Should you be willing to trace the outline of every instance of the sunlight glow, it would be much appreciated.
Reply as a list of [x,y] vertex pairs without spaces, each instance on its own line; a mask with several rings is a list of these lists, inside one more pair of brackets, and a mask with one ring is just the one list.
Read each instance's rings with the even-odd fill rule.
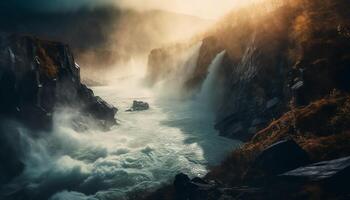
[[139,10],[154,9],[159,9],[166,10],[174,12],[183,13],[197,16],[208,19],[215,19],[220,17],[224,15],[235,7],[244,5],[254,0],[192,0],[141,0],[143,1],[137,0],[122,0],[117,2],[117,4],[123,7],[139,9]]

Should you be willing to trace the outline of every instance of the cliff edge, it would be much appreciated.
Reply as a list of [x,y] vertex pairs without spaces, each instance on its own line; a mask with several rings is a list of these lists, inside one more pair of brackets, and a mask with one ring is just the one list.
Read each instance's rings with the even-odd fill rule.
[[92,90],[80,82],[80,70],[78,66],[75,62],[72,54],[68,46],[61,43],[41,40],[30,36],[8,35],[0,35],[0,153],[0,167],[2,174],[0,180],[0,184],[8,181],[22,172],[24,166],[19,155],[21,151],[19,141],[14,139],[21,134],[17,128],[22,127],[29,128],[30,132],[36,135],[41,132],[53,130],[53,118],[56,110],[66,108],[79,112],[78,117],[72,120],[72,124],[77,128],[83,123],[94,122],[98,128],[107,129],[116,123],[115,115],[118,110],[100,98],[95,96]]

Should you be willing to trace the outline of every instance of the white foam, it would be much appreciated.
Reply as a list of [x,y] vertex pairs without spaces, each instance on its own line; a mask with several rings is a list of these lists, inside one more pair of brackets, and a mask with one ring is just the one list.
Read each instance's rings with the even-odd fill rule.
[[[218,137],[216,132],[213,128],[212,118],[198,108],[196,102],[160,98],[150,89],[143,88],[138,80],[140,76],[134,76],[134,78],[126,79],[107,86],[94,88],[94,92],[112,104],[118,106],[119,110],[118,117],[120,125],[113,127],[110,131],[106,132],[91,130],[80,132],[75,131],[67,125],[75,113],[71,111],[63,111],[54,115],[55,121],[55,129],[53,133],[43,133],[41,138],[31,138],[23,133],[21,139],[26,151],[25,157],[26,168],[25,173],[11,184],[12,188],[25,188],[28,194],[35,196],[39,194],[47,198],[51,196],[53,200],[76,199],[80,200],[90,199],[126,199],[130,193],[153,189],[168,181],[172,180],[175,175],[180,172],[188,173],[192,176],[202,176],[206,174],[208,165],[218,164],[238,143],[227,139]],[[143,112],[124,112],[131,104],[134,98],[150,103],[151,109]]]

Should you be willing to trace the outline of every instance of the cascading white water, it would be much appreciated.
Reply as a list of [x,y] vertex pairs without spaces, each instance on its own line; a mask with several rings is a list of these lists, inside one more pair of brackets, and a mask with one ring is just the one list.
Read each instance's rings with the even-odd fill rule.
[[181,83],[182,83],[187,80],[189,76],[193,74],[194,71],[196,66],[197,66],[197,62],[199,57],[201,47],[203,43],[202,41],[194,45],[188,51],[184,53],[184,63],[181,63],[181,66],[178,68],[180,69],[177,74],[179,78],[180,76],[182,80]]
[[[205,112],[196,102],[167,98],[163,99],[162,95],[142,85],[142,63],[134,62],[122,72],[113,73],[112,80],[108,86],[93,87],[95,93],[119,108],[118,118],[119,124],[107,132],[88,130],[84,132],[77,132],[67,125],[75,111],[71,110],[55,114],[55,127],[53,133],[41,133],[43,137],[34,139],[22,134],[21,140],[26,152],[24,159],[26,166],[25,172],[17,179],[0,191],[0,200],[6,193],[5,200],[13,195],[18,199],[25,199],[78,200],[86,200],[129,199],[130,195],[143,194],[143,191],[150,191],[167,182],[171,181],[176,173],[183,172],[193,176],[202,176],[207,173],[207,167],[218,164],[226,155],[230,151],[238,146],[238,142],[219,137],[213,127],[213,116]],[[148,102],[152,106],[150,110],[142,112],[123,112],[131,106],[133,100],[140,100]],[[216,59],[218,64],[222,58],[222,54]],[[25,191],[26,197],[21,196],[21,191]]]
[[158,83],[156,87],[163,93],[163,96],[172,96],[172,97],[181,95],[181,90],[183,89],[183,85],[189,78],[193,73],[196,67],[200,52],[201,47],[204,42],[200,41],[182,52],[175,56],[175,58],[172,63],[168,63],[172,66],[163,66],[171,69],[169,73],[162,81]]
[[211,63],[208,68],[208,73],[206,78],[202,85],[200,92],[198,96],[198,100],[210,107],[211,107],[214,102],[215,98],[217,98],[218,92],[220,89],[218,84],[217,83],[218,73],[224,57],[226,52],[225,50],[216,55],[216,56]]

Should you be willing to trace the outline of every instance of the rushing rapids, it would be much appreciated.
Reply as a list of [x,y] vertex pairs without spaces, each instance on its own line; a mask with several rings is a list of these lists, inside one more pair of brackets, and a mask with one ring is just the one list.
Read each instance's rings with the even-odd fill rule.
[[[56,112],[54,119],[54,132],[39,138],[31,138],[25,129],[20,129],[20,138],[21,149],[25,149],[22,155],[26,168],[23,174],[1,190],[2,197],[10,199],[20,198],[33,199],[110,199],[127,199],[135,196],[140,191],[150,191],[171,180],[177,172],[185,172],[194,176],[202,176],[206,174],[208,167],[219,163],[229,151],[237,147],[238,142],[219,137],[214,128],[214,116],[203,107],[207,105],[199,104],[190,99],[184,100],[171,95],[164,96],[162,87],[147,88],[143,86],[143,74],[138,72],[143,63],[134,62],[127,72],[114,73],[120,76],[111,77],[110,85],[94,87],[94,92],[113,105],[117,106],[121,111],[118,115],[118,125],[106,132],[89,129],[82,131],[76,131],[68,124],[75,114],[72,110]],[[122,112],[130,107],[133,100],[148,102],[150,106],[150,110],[139,112]],[[24,192],[19,188],[24,188]]]

